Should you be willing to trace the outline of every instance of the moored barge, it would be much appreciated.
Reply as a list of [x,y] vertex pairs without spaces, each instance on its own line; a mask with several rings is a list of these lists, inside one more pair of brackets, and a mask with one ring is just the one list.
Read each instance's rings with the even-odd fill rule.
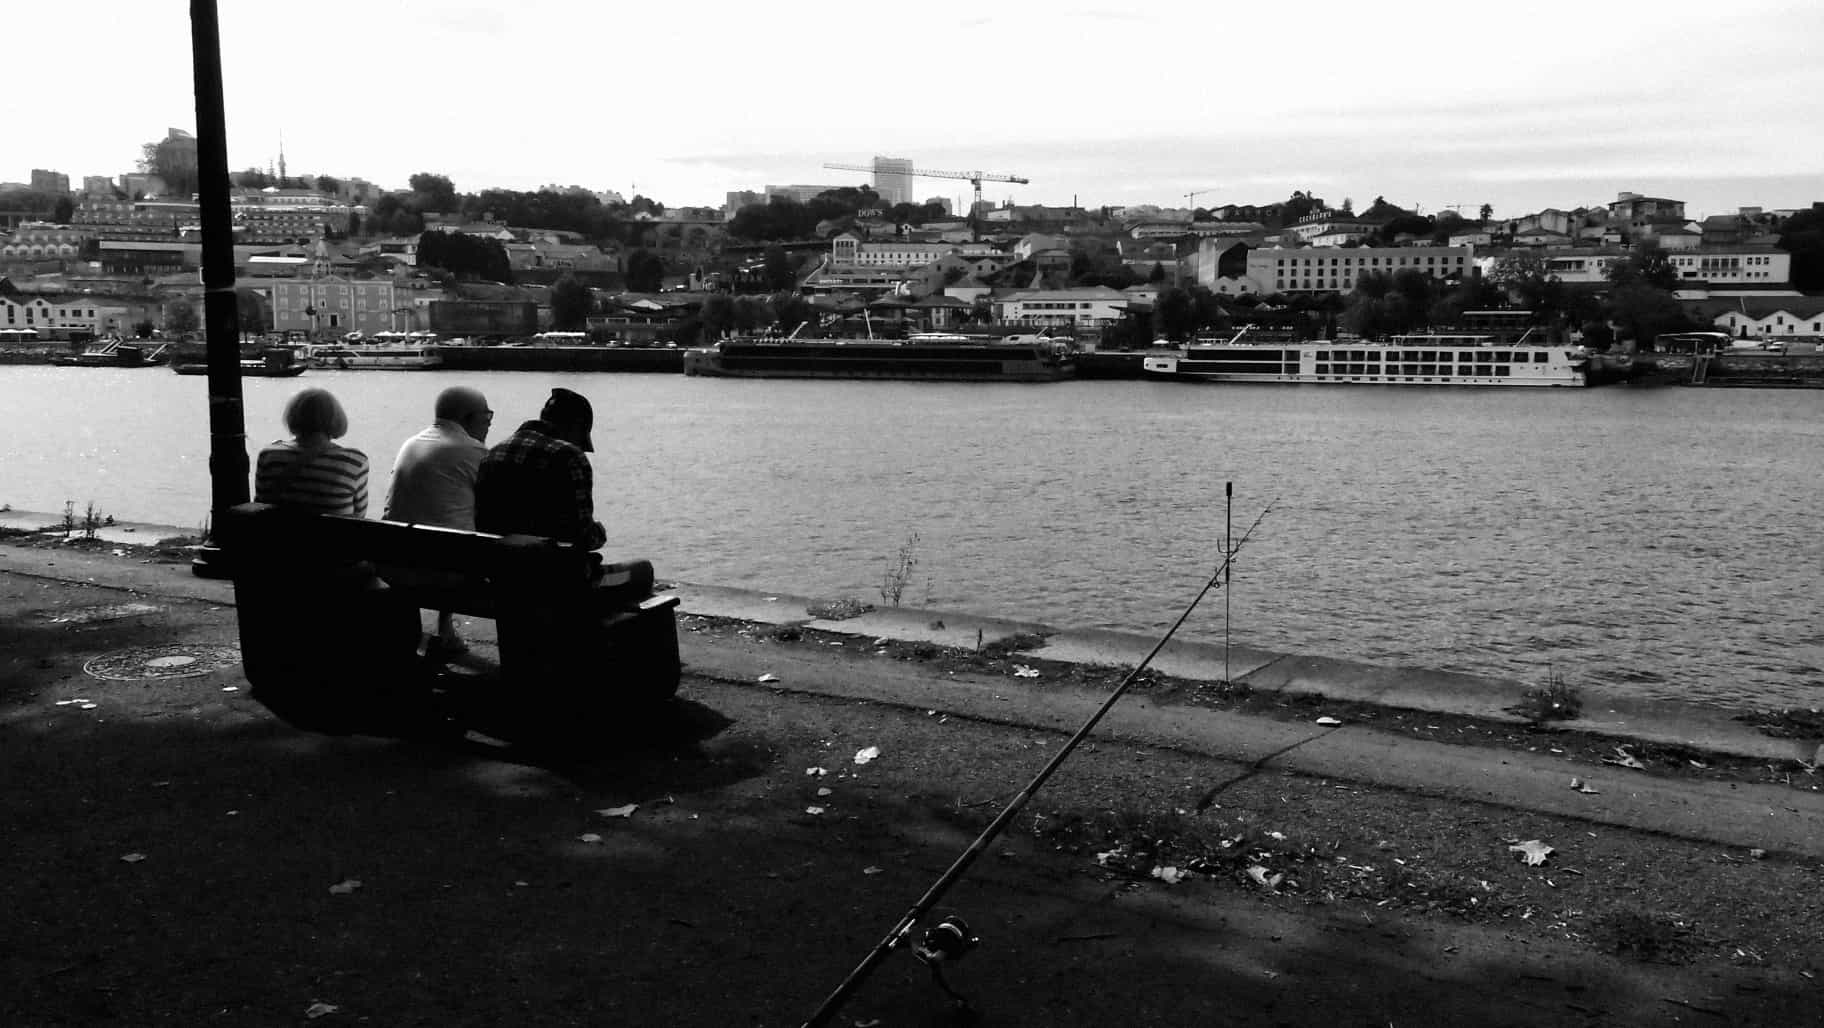
[[1075,346],[1068,341],[1042,336],[1014,336],[996,340],[949,334],[923,334],[903,340],[855,339],[730,338],[706,347],[690,348],[683,353],[683,370],[686,375],[757,378],[805,378],[1045,382],[1067,379],[1075,374]]

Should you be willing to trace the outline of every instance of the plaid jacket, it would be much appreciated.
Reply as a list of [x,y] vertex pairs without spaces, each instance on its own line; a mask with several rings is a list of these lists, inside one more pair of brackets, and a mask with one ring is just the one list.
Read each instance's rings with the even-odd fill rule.
[[521,425],[510,437],[491,448],[482,461],[476,478],[476,529],[495,534],[519,533],[546,536],[596,550],[606,541],[603,526],[594,519],[592,470],[586,454],[576,445],[556,437],[542,420],[532,420]]

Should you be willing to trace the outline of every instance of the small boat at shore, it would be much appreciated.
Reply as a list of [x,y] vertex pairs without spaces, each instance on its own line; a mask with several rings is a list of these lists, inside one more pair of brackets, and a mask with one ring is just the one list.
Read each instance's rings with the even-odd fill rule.
[[117,339],[112,339],[86,350],[82,354],[55,356],[51,358],[51,364],[59,366],[129,368],[148,367],[162,364],[166,357],[166,345],[158,344],[149,349],[144,345],[126,343]]

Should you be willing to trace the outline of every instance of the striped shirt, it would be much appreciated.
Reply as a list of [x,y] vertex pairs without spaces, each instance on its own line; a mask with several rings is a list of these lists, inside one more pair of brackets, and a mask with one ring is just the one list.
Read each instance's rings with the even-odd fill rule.
[[255,501],[299,508],[319,513],[367,515],[369,462],[365,454],[358,450],[330,443],[320,450],[306,451],[290,440],[279,440],[269,445],[258,454],[255,478]]

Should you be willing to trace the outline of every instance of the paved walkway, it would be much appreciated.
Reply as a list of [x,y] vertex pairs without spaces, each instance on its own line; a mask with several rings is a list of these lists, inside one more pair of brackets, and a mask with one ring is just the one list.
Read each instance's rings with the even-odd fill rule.
[[[1409,792],[1492,803],[1726,845],[1824,857],[1824,792],[1644,774],[1622,768],[1569,764],[1564,756],[1414,739],[1357,724],[1298,723],[1154,701],[1132,694],[1112,710],[1097,733],[1228,761],[1253,769],[1264,767],[1383,785]],[[721,638],[686,631],[682,642],[690,675],[751,684],[763,674],[778,676],[780,689],[863,700],[1061,732],[1073,731],[1099,707],[1107,695],[1042,680],[970,674],[938,675],[914,663],[767,645],[749,637]],[[899,608],[837,621],[810,617],[805,597],[679,584],[683,612],[770,625],[800,625],[870,639],[921,641],[966,648],[1021,633],[1048,633],[1046,644],[1031,653],[1052,660],[1131,666],[1145,656],[1153,641],[1106,631],[1055,631],[1043,625]],[[1516,721],[1499,706],[1518,691],[1466,676],[1402,670],[1240,648],[1231,653],[1236,679],[1257,689],[1314,692],[1337,699]],[[159,617],[158,597],[219,603],[220,618],[231,632],[232,585],[193,577],[183,566],[136,562],[105,553],[0,546],[0,575],[38,580],[43,609],[135,601],[134,617]],[[1794,742],[1763,736],[1719,712],[1693,706],[1628,703],[1585,695],[1594,713],[1568,727],[1781,762],[1798,771]],[[1166,673],[1193,679],[1221,680],[1220,647],[1174,646],[1154,662]],[[484,647],[491,645],[491,622],[474,621],[470,637]],[[1572,790],[1571,778],[1580,776],[1595,793]]]

